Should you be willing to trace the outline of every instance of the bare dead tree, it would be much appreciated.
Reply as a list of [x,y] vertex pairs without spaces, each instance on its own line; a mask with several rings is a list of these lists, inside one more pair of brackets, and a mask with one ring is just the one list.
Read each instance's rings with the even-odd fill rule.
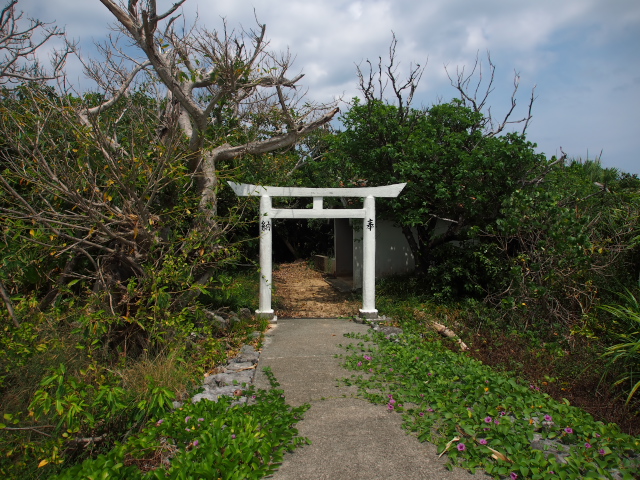
[[58,78],[61,74],[68,56],[73,50],[73,45],[65,42],[65,49],[54,51],[51,57],[50,68],[43,67],[37,57],[37,52],[47,43],[54,39],[65,39],[65,31],[38,20],[31,19],[23,21],[23,13],[15,10],[19,0],[10,0],[0,12],[0,84],[5,86],[23,82],[36,82],[41,83]]
[[[178,34],[173,26],[180,15],[176,13],[186,0],[180,0],[162,14],[158,13],[156,0],[146,0],[141,7],[138,0],[129,0],[126,6],[111,0],[100,0],[116,19],[123,32],[134,41],[145,57],[144,61],[135,63],[140,70],[147,61],[166,90],[177,112],[180,127],[189,140],[190,155],[189,168],[197,178],[201,198],[200,209],[208,212],[207,219],[210,224],[215,223],[217,182],[216,167],[218,162],[247,154],[260,154],[288,147],[298,141],[304,135],[329,122],[337,112],[338,108],[302,108],[294,118],[292,112],[300,100],[295,94],[297,84],[303,76],[287,77],[292,58],[288,55],[278,56],[267,51],[266,26],[258,23],[258,30],[237,34],[224,28],[220,33],[202,28],[193,28],[183,35]],[[223,109],[225,115],[231,114],[241,123],[255,116],[277,116],[283,127],[282,133],[265,138],[257,134],[238,144],[226,142],[215,145],[206,145],[204,132],[223,121]]]
[[483,129],[486,136],[494,136],[499,134],[510,124],[523,124],[521,134],[525,134],[532,117],[532,110],[535,99],[535,85],[532,89],[529,101],[527,113],[523,118],[511,119],[517,105],[517,94],[520,83],[520,76],[518,72],[514,72],[513,88],[510,98],[510,106],[500,121],[495,120],[491,112],[491,106],[487,105],[489,97],[494,90],[495,70],[496,68],[489,53],[487,53],[488,75],[484,72],[483,65],[478,56],[469,72],[463,67],[457,67],[455,75],[451,74],[445,65],[445,70],[452,86],[458,91],[460,99],[464,106],[471,108],[474,112],[483,113],[483,121],[478,127]]

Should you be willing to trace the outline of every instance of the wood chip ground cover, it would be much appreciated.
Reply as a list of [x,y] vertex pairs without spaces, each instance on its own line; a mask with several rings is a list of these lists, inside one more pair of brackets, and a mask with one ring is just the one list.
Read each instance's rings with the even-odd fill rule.
[[321,273],[312,269],[303,261],[279,265],[273,272],[273,279],[275,287],[274,304],[275,314],[280,318],[328,318],[349,317],[357,314],[361,304],[359,299],[356,295],[338,292],[327,282]]

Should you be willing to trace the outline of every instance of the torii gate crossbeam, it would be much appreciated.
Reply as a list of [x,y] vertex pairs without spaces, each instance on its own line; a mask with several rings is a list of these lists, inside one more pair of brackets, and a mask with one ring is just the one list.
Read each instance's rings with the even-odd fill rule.
[[[363,219],[363,306],[360,310],[361,317],[370,319],[377,318],[378,312],[375,307],[375,197],[396,198],[407,183],[376,187],[330,188],[281,187],[251,185],[227,182],[238,196],[260,196],[260,266],[261,274],[258,315],[273,321],[277,320],[271,307],[272,279],[272,219],[354,218]],[[272,196],[287,197],[313,197],[313,207],[309,209],[273,209],[271,201]],[[339,197],[364,198],[363,209],[323,209],[323,197]]]

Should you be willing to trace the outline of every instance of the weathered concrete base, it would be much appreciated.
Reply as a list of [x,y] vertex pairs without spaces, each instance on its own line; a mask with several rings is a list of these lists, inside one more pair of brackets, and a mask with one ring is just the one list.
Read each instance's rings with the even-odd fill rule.
[[364,319],[371,320],[373,320],[378,318],[378,311],[377,309],[371,310],[366,310],[360,309],[359,312],[359,316]]
[[256,310],[256,315],[258,318],[265,319],[269,320],[269,323],[273,324],[277,324],[277,316],[275,315],[273,310],[269,310],[265,311]]

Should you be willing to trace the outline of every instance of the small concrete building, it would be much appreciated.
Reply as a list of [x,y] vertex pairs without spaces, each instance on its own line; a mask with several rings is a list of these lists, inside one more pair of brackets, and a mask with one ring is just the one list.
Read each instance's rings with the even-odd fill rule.
[[[338,281],[335,285],[354,290],[362,288],[362,272],[363,262],[362,239],[362,228],[349,219],[335,218],[334,223],[334,257],[316,256],[316,268],[326,273],[334,275]],[[376,278],[381,278],[412,273],[415,268],[414,256],[401,229],[391,221],[378,219],[376,233],[376,244],[375,273]],[[436,228],[436,233],[440,234],[445,232],[449,225],[447,221],[438,221]]]

